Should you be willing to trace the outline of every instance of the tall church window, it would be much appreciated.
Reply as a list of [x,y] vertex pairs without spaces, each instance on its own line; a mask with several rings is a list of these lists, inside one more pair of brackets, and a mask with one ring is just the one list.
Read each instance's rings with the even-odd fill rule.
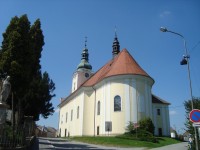
[[97,115],[100,115],[100,101],[98,101],[97,108]]
[[67,129],[65,129],[65,138],[67,134]]
[[63,122],[63,114],[61,117],[61,125]]
[[66,113],[66,122],[67,124],[68,114],[68,113]]
[[77,120],[79,117],[79,105],[77,108]]
[[99,126],[97,126],[97,135],[99,135]]
[[73,119],[73,110],[71,110],[71,122]]
[[160,115],[160,109],[157,109],[157,115]]
[[121,111],[121,97],[118,95],[114,97],[114,111]]

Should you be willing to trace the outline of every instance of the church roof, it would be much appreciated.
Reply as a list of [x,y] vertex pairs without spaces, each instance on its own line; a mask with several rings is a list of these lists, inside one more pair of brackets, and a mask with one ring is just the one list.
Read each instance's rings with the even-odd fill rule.
[[138,75],[145,76],[150,78],[154,81],[139,65],[134,59],[131,55],[127,50],[128,49],[124,49],[119,53],[111,60],[107,63],[94,74],[79,87],[78,88],[77,90],[72,93],[62,101],[60,102],[62,103],[57,106],[62,106],[64,102],[66,102],[67,99],[74,94],[82,87],[90,87],[95,85],[106,78],[113,76],[122,75]]
[[164,100],[159,97],[154,95],[153,93],[152,96],[152,103],[163,104],[170,105],[170,103]]
[[120,53],[106,64],[101,68],[90,78],[81,86],[93,86],[104,79],[108,77],[119,75],[140,75],[145,76],[151,78],[139,65],[130,54],[126,49],[123,49]]

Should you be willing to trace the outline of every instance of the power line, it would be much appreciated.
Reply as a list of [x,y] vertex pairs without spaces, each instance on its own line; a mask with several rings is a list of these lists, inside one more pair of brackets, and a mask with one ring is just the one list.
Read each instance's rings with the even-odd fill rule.
[[190,50],[190,55],[200,43],[200,41],[198,41],[195,45],[196,46],[192,46],[194,47]]
[[173,108],[184,107],[184,105],[180,105],[178,106],[172,106],[168,108]]

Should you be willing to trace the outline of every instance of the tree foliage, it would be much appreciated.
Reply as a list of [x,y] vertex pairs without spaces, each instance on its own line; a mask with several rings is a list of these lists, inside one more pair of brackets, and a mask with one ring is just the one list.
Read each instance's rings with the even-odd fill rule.
[[189,113],[191,112],[192,108],[192,104],[193,102],[193,108],[196,109],[200,109],[200,99],[198,96],[197,98],[193,98],[193,99],[192,101],[190,100],[184,101],[184,105],[186,114],[185,117],[186,115],[186,120],[185,125],[189,133],[194,135],[194,126],[193,128],[192,123],[189,118]]
[[[0,51],[0,69],[1,73],[7,73],[11,78],[12,91],[14,94],[14,100],[16,105],[16,109],[24,115],[29,116],[33,116],[35,120],[39,120],[39,114],[46,118],[54,112],[54,109],[52,105],[51,100],[55,95],[53,92],[55,88],[55,84],[49,77],[47,72],[42,73],[40,63],[41,53],[43,49],[44,42],[44,38],[43,33],[41,29],[41,23],[39,19],[36,20],[32,26],[28,19],[27,15],[24,15],[20,17],[16,17],[12,18],[3,36],[2,47]],[[8,99],[8,103],[11,104],[11,99]]]
[[145,118],[139,121],[139,128],[143,130],[147,131],[153,134],[154,135],[155,126],[154,125],[151,119],[152,118]]

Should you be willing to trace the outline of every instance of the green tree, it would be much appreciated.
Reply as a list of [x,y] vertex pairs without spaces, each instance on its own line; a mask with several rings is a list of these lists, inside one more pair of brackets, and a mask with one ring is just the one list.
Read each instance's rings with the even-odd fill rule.
[[147,131],[153,134],[154,135],[155,126],[154,125],[151,119],[149,118],[145,118],[139,121],[139,128],[145,131]]
[[[193,128],[192,123],[189,118],[189,113],[190,113],[192,109],[192,105],[191,100],[186,100],[188,101],[184,101],[184,105],[186,114],[185,117],[186,115],[186,120],[185,125],[189,133],[194,135],[194,126]],[[192,99],[194,109],[200,109],[200,98],[199,97],[195,98],[194,96],[193,101]]]
[[[44,44],[44,37],[41,28],[41,24],[39,19],[36,20],[32,26],[29,21],[27,15],[24,15],[20,17],[16,17],[12,18],[6,30],[3,34],[2,48],[0,52],[0,69],[1,73],[7,73],[11,78],[12,91],[14,94],[14,99],[16,107],[19,113],[19,117],[25,115],[34,117],[34,120],[39,120],[39,114],[46,118],[54,112],[54,109],[52,105],[51,100],[55,95],[53,92],[55,88],[55,84],[53,82],[49,77],[47,72],[42,73],[41,70],[40,60],[41,56],[42,48]],[[8,99],[8,103],[11,104],[11,99]]]

